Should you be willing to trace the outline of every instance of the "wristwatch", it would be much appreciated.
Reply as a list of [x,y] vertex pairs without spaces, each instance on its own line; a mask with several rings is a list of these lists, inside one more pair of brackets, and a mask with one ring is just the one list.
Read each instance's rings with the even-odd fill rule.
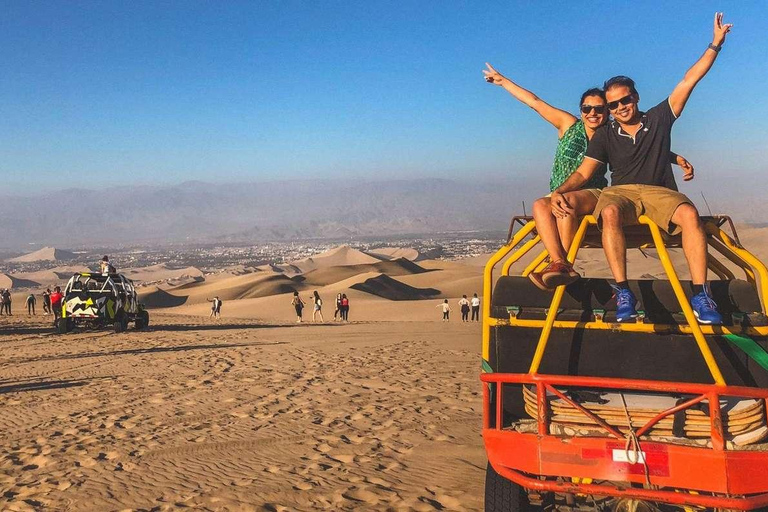
[[717,46],[711,43],[708,45],[708,49],[710,49],[716,52],[717,53],[719,53],[722,47],[723,46],[719,45]]

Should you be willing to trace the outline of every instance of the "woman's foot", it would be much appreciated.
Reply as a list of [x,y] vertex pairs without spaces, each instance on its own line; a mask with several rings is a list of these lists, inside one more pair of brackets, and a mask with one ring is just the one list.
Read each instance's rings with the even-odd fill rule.
[[568,285],[578,280],[580,276],[573,268],[571,264],[565,261],[550,262],[541,272],[530,272],[529,277],[534,284],[539,288],[546,291],[550,291],[562,285]]

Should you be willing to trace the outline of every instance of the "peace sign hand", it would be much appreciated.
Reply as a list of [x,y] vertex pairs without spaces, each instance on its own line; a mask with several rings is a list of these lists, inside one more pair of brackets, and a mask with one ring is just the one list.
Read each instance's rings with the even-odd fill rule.
[[483,70],[485,77],[486,82],[496,85],[501,85],[505,77],[498,72],[488,63],[486,62],[487,70]]
[[723,24],[723,12],[716,12],[714,17],[713,40],[713,45],[717,46],[721,46],[725,42],[726,34],[729,33],[733,25],[731,24]]

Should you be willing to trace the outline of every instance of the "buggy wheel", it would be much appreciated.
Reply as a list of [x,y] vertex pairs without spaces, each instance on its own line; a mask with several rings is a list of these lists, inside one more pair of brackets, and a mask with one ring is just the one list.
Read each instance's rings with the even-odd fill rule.
[[59,334],[66,334],[69,330],[69,320],[64,318],[58,318],[55,322],[55,331]]
[[114,325],[114,329],[116,333],[122,332],[126,330],[127,326],[127,320],[124,315],[119,315],[115,320]]
[[484,508],[485,512],[519,512],[533,510],[529,503],[527,493],[522,487],[498,474],[493,468],[489,462],[486,469],[485,492],[485,501]]
[[149,324],[149,313],[143,309],[138,315],[135,321],[135,325],[136,329],[140,330],[146,328]]

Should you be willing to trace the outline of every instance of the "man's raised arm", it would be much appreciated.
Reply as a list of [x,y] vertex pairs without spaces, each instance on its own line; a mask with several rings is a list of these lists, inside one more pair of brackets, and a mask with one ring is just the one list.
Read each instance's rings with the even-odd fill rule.
[[712,66],[721,48],[725,41],[726,35],[731,30],[732,24],[723,24],[723,13],[715,13],[712,43],[708,47],[699,59],[686,73],[683,79],[675,88],[669,97],[669,101],[672,111],[676,117],[680,116],[693,90],[700,80],[705,76]]

